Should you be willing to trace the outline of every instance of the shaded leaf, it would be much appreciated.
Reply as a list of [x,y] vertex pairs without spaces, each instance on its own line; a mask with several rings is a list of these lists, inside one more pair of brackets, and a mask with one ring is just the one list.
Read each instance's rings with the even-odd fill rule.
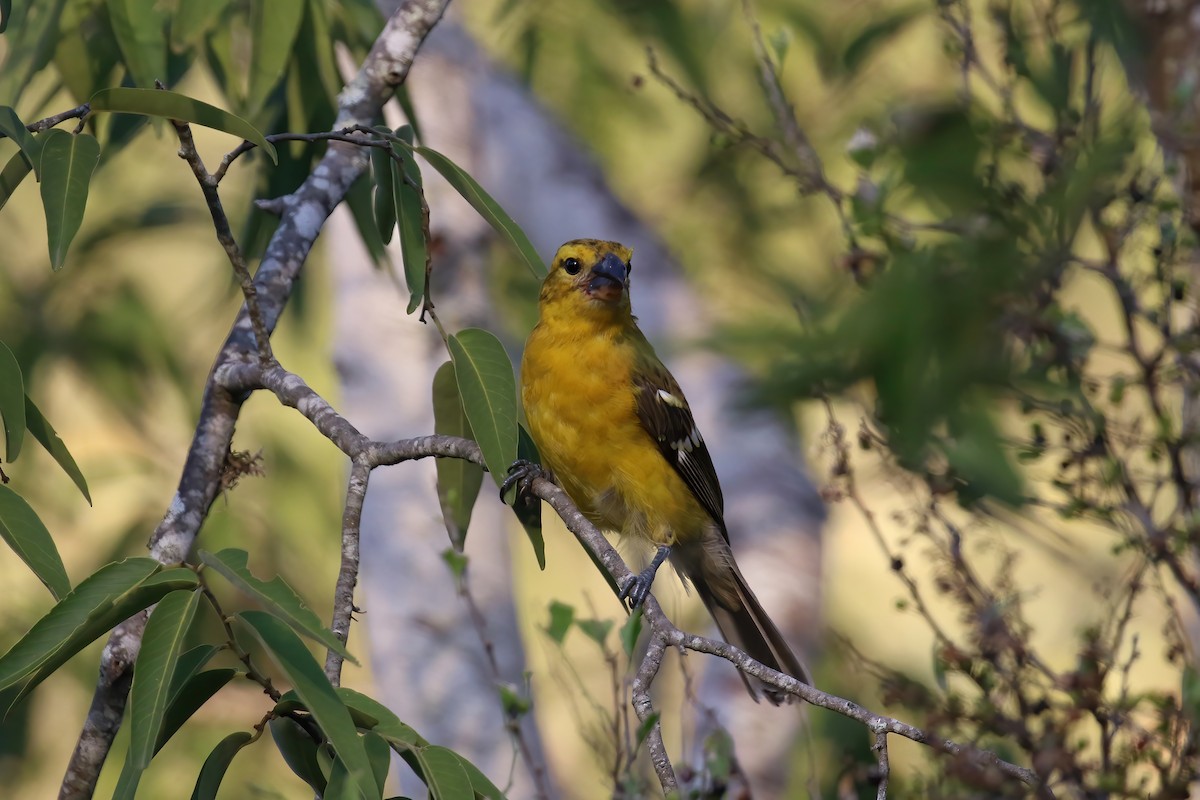
[[244,119],[217,107],[172,91],[118,87],[98,91],[90,100],[92,110],[135,114],[183,121],[226,132],[254,144],[265,151],[274,164],[278,164],[278,155],[274,146],[266,140],[262,133]]
[[166,24],[167,16],[162,3],[157,0],[107,0],[107,6],[114,34],[133,82],[142,87],[153,87],[156,80],[167,81],[167,47]]
[[467,329],[449,338],[449,347],[462,403],[476,441],[479,445],[488,468],[497,485],[502,483],[509,467],[516,458],[518,438],[516,387],[511,363],[503,346],[494,335],[481,329]]
[[376,784],[364,747],[348,711],[341,701],[319,665],[295,633],[283,622],[271,615],[260,611],[243,611],[237,615],[285,674],[348,770],[361,795],[369,800],[380,796],[382,789]]
[[0,341],[0,416],[4,425],[5,457],[8,462],[15,461],[21,449],[27,425],[23,378],[20,366],[14,354],[4,343]]
[[452,751],[442,746],[432,745],[415,750],[415,756],[421,767],[422,777],[429,789],[432,800],[474,800],[474,792],[470,778],[463,766],[459,757]]
[[182,726],[213,696],[238,674],[237,670],[230,668],[220,668],[200,672],[189,679],[176,690],[172,681],[171,701],[166,710],[155,746],[156,754]]
[[292,56],[297,34],[305,13],[305,3],[300,0],[255,0],[252,4],[252,28],[251,39],[253,46],[250,63],[249,87],[247,105],[251,114],[262,108],[271,92],[281,79]]
[[243,550],[229,548],[213,554],[200,550],[199,557],[202,563],[218,572],[236,587],[253,597],[264,605],[268,611],[290,626],[293,630],[314,640],[323,646],[336,652],[355,664],[359,663],[329,629],[325,628],[317,614],[307,607],[297,593],[279,575],[268,582],[256,578],[247,568],[248,553]]
[[[393,173],[392,158],[390,154],[391,148],[371,147],[370,157],[375,188],[374,193],[373,208],[376,227],[383,243],[390,243],[396,223],[396,213],[395,194],[393,190]],[[375,129],[390,134],[390,129],[378,127]]]
[[[482,485],[483,467],[464,459],[438,458],[436,462],[438,495],[444,519],[451,541],[456,549],[462,551],[472,511]],[[434,421],[434,433],[473,439],[459,393],[453,365],[448,362],[441,365],[435,374],[432,385]]]
[[214,800],[223,779],[233,759],[243,747],[251,743],[254,737],[250,732],[240,731],[226,737],[212,750],[201,768],[192,795],[192,800]]
[[31,399],[26,395],[24,399],[26,428],[46,450],[72,480],[91,506],[92,502],[85,478],[62,440]]
[[303,780],[320,796],[325,792],[327,782],[317,760],[317,745],[298,723],[286,717],[278,717],[270,720],[268,724],[273,739],[285,762],[294,773]]
[[82,222],[92,174],[99,161],[100,153],[99,141],[89,134],[73,135],[57,128],[43,133],[40,159],[41,193],[46,218],[50,261],[53,269],[57,270],[63,266],[68,248]]
[[181,50],[197,42],[214,27],[232,0],[187,0],[180,3],[178,9],[171,17],[170,39],[174,48]]
[[196,591],[175,591],[163,598],[152,612],[147,623],[135,665],[129,703],[130,745],[130,760],[135,768],[146,769],[154,755],[163,721],[170,699],[170,686],[186,635],[195,616],[199,603],[200,593]]
[[0,172],[0,210],[4,207],[18,186],[31,171],[31,166],[22,151],[17,151]]
[[372,732],[369,732],[363,736],[363,741],[377,786],[384,787],[388,773],[390,762],[391,750],[388,742],[381,736]]
[[366,175],[361,175],[351,186],[345,196],[345,201],[348,206],[361,239],[376,266],[387,262],[387,252],[383,241],[379,234],[373,211],[372,197],[370,181]]
[[8,23],[11,16],[11,0],[0,0],[0,33],[4,33],[7,28]]
[[13,108],[8,106],[0,105],[0,132],[15,142],[27,159],[28,163],[37,166],[40,162],[40,141],[33,136],[25,127]]
[[0,535],[9,546],[30,568],[57,600],[61,600],[71,592],[70,582],[52,537],[36,513],[21,496],[7,486],[0,484]]
[[413,148],[450,183],[453,188],[514,248],[534,275],[540,279],[547,274],[546,266],[525,233],[490,195],[468,174],[443,154],[422,146]]
[[639,606],[628,618],[622,626],[620,630],[620,638],[623,649],[628,658],[632,659],[639,636],[640,637],[643,626],[643,616]]
[[590,619],[588,620],[579,620],[576,624],[579,629],[599,646],[603,648],[608,634],[611,632],[614,624],[613,620],[606,620]]
[[[545,545],[544,540],[540,499],[533,497],[520,498],[514,495],[513,510],[524,529],[532,547],[540,569],[544,571],[546,567]],[[518,458],[532,463],[541,463],[539,454],[532,438],[523,425],[518,426]]]
[[[410,315],[424,302],[427,276],[430,264],[430,244],[429,211],[424,195],[422,177],[418,166],[410,151],[403,159],[402,167],[392,162],[393,175],[392,184],[395,197],[395,209],[398,223],[403,264],[406,281],[410,294],[407,311]],[[411,146],[413,140],[414,130],[411,126],[403,126],[395,132]]]
[[574,607],[556,600],[551,602],[549,606],[550,620],[545,629],[547,634],[557,643],[562,644],[574,620]]

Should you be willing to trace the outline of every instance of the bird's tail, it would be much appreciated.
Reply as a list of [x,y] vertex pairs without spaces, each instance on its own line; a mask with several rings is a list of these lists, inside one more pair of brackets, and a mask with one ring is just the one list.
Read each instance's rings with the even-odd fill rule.
[[[806,669],[795,655],[746,582],[726,545],[720,548],[724,552],[714,553],[710,543],[698,560],[686,557],[677,561],[694,586],[725,640],[764,665],[811,685],[812,681]],[[752,696],[757,702],[761,693],[774,705],[798,700],[795,696],[780,692],[751,676],[738,671]]]

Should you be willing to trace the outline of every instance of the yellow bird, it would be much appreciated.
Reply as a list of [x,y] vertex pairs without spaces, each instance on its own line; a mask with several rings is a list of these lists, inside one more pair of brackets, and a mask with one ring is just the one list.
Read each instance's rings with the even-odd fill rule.
[[[732,554],[723,515],[723,498],[711,457],[681,389],[637,326],[630,302],[631,249],[614,242],[580,238],[560,247],[540,291],[538,322],[526,343],[521,370],[522,397],[530,431],[545,468],[596,527],[648,541],[659,548],[650,566],[621,589],[635,609],[647,596],[657,569],[668,556],[679,573],[692,583],[726,639],[763,664],[810,684],[811,680],[745,581]],[[743,673],[742,677],[755,701],[761,689],[775,705],[793,697],[773,690]],[[516,464],[506,487],[527,476]]]

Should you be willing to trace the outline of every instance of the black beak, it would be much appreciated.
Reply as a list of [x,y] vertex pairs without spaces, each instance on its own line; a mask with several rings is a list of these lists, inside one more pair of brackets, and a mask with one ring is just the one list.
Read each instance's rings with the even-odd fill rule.
[[608,253],[592,269],[592,285],[605,282],[604,279],[610,280],[621,286],[625,284],[628,274],[627,265],[613,253]]

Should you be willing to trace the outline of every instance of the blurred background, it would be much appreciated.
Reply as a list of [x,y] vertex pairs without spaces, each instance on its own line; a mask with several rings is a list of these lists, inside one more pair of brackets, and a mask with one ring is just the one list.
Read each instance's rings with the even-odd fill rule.
[[[1109,431],[1128,432],[1128,458],[1113,444],[1112,459],[1154,487],[1149,508],[1165,517],[1180,503],[1160,478],[1152,444],[1142,447],[1142,429],[1166,426],[1178,441],[1183,377],[1163,381],[1167,410],[1157,416],[1143,397],[1123,401],[1112,387],[1137,384],[1126,315],[1111,278],[1094,266],[1116,263],[1134,289],[1160,303],[1178,273],[1161,268],[1188,239],[1148,113],[1134,98],[1123,61],[1133,25],[1116,4],[761,1],[753,5],[769,63],[808,143],[773,163],[770,148],[793,143],[773,107],[752,27],[739,3],[540,0],[452,5],[443,39],[417,57],[481,60],[510,87],[541,105],[552,125],[570,137],[650,243],[637,251],[635,278],[652,284],[660,268],[698,305],[704,324],[660,328],[653,338],[669,362],[732,363],[739,370],[727,388],[737,407],[768,410],[781,431],[775,442],[809,472],[783,491],[807,521],[795,559],[767,581],[806,593],[793,620],[821,687],[870,707],[930,719],[916,691],[971,698],[945,649],[947,638],[981,643],[978,609],[991,603],[1051,675],[1076,674],[1088,641],[1115,641],[1107,662],[1130,664],[1117,688],[1122,697],[1180,696],[1183,600],[1143,560],[1125,522],[1074,454],[1068,418],[1047,443],[1035,413],[1096,386]],[[141,554],[177,483],[207,372],[241,300],[187,167],[167,126],[98,123],[104,152],[83,225],[65,269],[52,273],[47,262],[44,224],[32,180],[0,212],[0,337],[18,355],[27,389],[67,443],[91,485],[91,508],[43,452],[10,473],[14,486],[40,512],[74,581],[125,555]],[[533,718],[558,797],[634,796],[605,747],[615,704],[620,645],[573,633],[561,642],[547,633],[552,603],[573,606],[578,619],[623,617],[605,584],[556,521],[547,518],[547,570],[540,573],[522,534],[508,517],[516,620],[532,676]],[[216,501],[200,545],[211,551],[236,545],[252,552],[251,567],[262,577],[281,573],[324,618],[332,596],[346,465],[335,448],[271,398],[253,397],[243,410],[235,448],[262,455],[263,477],[249,477]],[[36,50],[50,6],[14,2],[14,24],[0,37],[0,99],[30,120],[76,105],[93,89],[122,78],[117,56],[95,60],[105,29],[104,2],[67,0],[55,6],[56,51]],[[308,53],[299,46],[284,78],[265,99],[236,86],[239,60],[251,57],[253,2],[212,3],[218,21],[203,37],[180,37],[167,63],[171,87],[245,114],[265,131],[318,130],[327,120],[334,98],[300,95]],[[356,408],[388,420],[388,395],[349,397],[338,329],[338,272],[361,255],[358,231],[348,215],[333,223],[310,260],[275,337],[276,355],[357,422]],[[0,725],[0,780],[7,797],[54,796],[91,696],[101,642],[78,655]],[[517,348],[534,320],[535,284],[490,234],[456,245],[448,233],[439,257],[470,273],[453,272],[471,289],[448,313],[466,324],[486,309],[488,324]],[[862,729],[819,710],[784,744],[784,786],[760,796],[874,795],[864,775],[874,761]],[[143,797],[175,797],[226,732],[248,725],[246,706],[267,705],[254,684],[234,682],[206,706],[155,761],[142,782]],[[271,223],[250,214],[251,199],[283,193],[319,151],[283,147],[285,166],[271,172],[245,162],[221,185],[245,243],[259,253]],[[440,346],[436,332],[404,314],[404,291],[372,289],[394,334],[426,350],[378,343],[357,368],[418,374],[415,360]],[[467,167],[508,208],[506,192],[553,203],[562,190],[543,151],[506,152],[504,166]],[[48,608],[48,599],[15,556],[0,554],[0,581],[6,586],[0,648],[7,648]],[[234,760],[224,797],[309,797],[276,754]],[[366,668],[347,667],[346,685],[403,698],[408,684],[396,685],[370,606],[350,642]],[[320,2],[342,67],[355,64],[381,24],[369,4]],[[740,425],[682,380],[710,438],[721,435],[725,452],[755,458]],[[685,690],[674,663],[663,678],[668,748],[698,747],[679,707]],[[897,741],[891,753],[896,791],[923,795],[928,753]],[[963,586],[947,576],[952,532],[992,595],[965,599]],[[657,591],[669,614],[695,630],[707,624],[696,602],[673,584]],[[514,212],[548,261],[559,240],[608,232],[537,227]],[[964,78],[961,24],[1000,86]],[[472,144],[500,139],[521,117],[473,121]],[[197,131],[201,153],[211,162],[233,146],[228,136]],[[1058,350],[1021,333],[1034,317],[1054,329]],[[110,794],[125,746],[120,736],[98,793]],[[423,133],[424,143],[462,159],[454,141]],[[422,77],[436,98],[449,84],[437,69]],[[647,50],[688,97],[654,76]],[[455,597],[450,570],[426,579]],[[818,157],[822,186],[797,152]],[[422,524],[437,541],[444,534],[432,514]],[[1103,221],[1120,230],[1119,260]],[[432,466],[416,475],[432,495]],[[1161,590],[1127,591],[1131,578]],[[1119,637],[1108,637],[1113,619],[1126,619]],[[905,582],[920,586],[929,617]]]

